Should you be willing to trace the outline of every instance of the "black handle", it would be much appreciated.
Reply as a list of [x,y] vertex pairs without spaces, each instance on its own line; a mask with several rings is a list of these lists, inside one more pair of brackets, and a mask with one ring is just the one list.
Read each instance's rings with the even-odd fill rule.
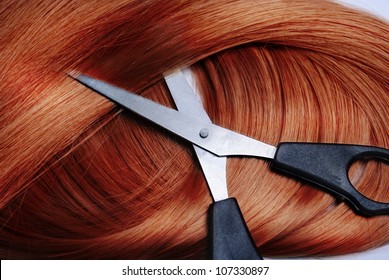
[[211,249],[211,259],[218,260],[262,260],[262,259],[252,238],[245,222],[236,199],[234,198],[230,198],[213,203],[210,207],[209,212],[209,234]]
[[370,215],[389,214],[389,203],[376,202],[366,197],[357,191],[351,183],[348,176],[348,170],[352,162],[359,158],[371,157],[389,160],[389,150],[383,148],[368,146],[341,144],[303,143],[281,143],[278,147],[275,157],[272,163],[272,167],[310,181],[340,195],[350,202],[360,214]]

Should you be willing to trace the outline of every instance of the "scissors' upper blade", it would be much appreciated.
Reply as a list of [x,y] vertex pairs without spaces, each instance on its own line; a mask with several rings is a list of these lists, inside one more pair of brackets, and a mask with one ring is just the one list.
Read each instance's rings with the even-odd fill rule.
[[[174,101],[179,111],[187,115],[211,124],[211,120],[196,95],[193,89],[182,72],[181,71],[164,78],[167,84]],[[196,154],[211,192],[214,201],[220,201],[228,198],[228,193],[226,175],[226,157],[219,157],[195,145],[193,145]]]
[[[264,157],[274,159],[276,148],[272,146],[240,134],[204,121],[189,116],[173,109],[164,106],[145,98],[104,82],[82,74],[72,77],[88,87],[120,105],[132,111],[177,135],[210,152],[220,156],[239,155]],[[206,138],[203,133],[199,133],[206,131]]]

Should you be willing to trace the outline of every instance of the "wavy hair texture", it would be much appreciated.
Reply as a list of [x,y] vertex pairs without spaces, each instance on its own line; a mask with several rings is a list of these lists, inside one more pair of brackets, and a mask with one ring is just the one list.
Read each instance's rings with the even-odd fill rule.
[[[2,0],[0,8],[0,257],[32,259],[94,259],[207,258],[206,213],[211,200],[205,181],[190,145],[134,115],[119,109],[110,102],[69,78],[65,72],[78,70],[128,89],[167,105],[174,106],[161,76],[179,67],[190,66],[197,83],[205,108],[215,123],[274,145],[282,141],[307,141],[364,144],[389,148],[389,66],[389,25],[370,16],[327,1],[283,0],[249,1],[243,0],[153,1],[121,0],[93,1],[42,0],[32,1]],[[228,160],[228,182],[230,195],[237,198],[254,239],[263,255],[289,256],[330,255],[356,252],[381,245],[389,241],[389,216],[380,216],[368,218],[357,215],[343,202],[311,186],[270,171],[265,160],[235,157]],[[388,166],[375,161],[358,161],[349,171],[350,178],[362,193],[373,199],[389,202]]]

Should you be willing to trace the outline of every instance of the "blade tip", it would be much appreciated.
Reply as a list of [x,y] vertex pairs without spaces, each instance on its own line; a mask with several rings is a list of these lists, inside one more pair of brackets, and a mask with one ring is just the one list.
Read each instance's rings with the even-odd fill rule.
[[82,74],[82,73],[75,70],[70,70],[72,71],[67,72],[67,75],[71,78],[77,81],[83,83],[81,82],[85,80],[85,78],[88,78],[88,76],[84,74]]
[[74,79],[76,79],[81,73],[75,70],[71,70],[65,73],[70,77]]

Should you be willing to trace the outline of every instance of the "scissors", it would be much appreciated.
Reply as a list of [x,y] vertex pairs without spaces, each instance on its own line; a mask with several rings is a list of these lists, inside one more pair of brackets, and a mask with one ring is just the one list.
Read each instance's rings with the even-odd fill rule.
[[279,171],[283,174],[299,178],[325,189],[331,193],[341,197],[358,213],[369,216],[389,214],[389,203],[377,202],[366,197],[357,191],[348,178],[348,170],[352,162],[361,158],[371,157],[389,161],[389,150],[384,148],[369,146],[344,144],[292,142],[283,142],[276,147],[219,126],[212,123],[193,89],[182,72],[179,71],[164,78],[178,110],[166,107],[143,97],[102,81],[83,74],[70,74],[74,79],[121,106],[143,117],[192,143],[193,147],[214,200],[209,209],[209,236],[212,259],[262,259],[251,236],[237,202],[236,198],[229,198],[226,180],[226,162],[227,156],[248,156],[271,160],[271,168]]

